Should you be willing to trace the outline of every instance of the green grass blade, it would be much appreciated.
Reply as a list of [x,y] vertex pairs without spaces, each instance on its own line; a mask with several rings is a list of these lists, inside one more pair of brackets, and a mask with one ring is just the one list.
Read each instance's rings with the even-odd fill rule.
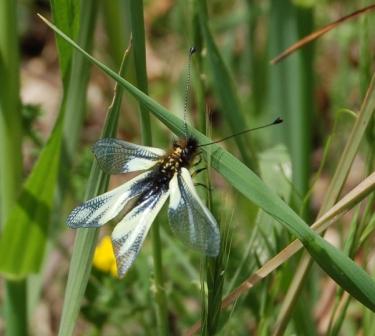
[[[295,240],[276,255],[274,256],[253,273],[244,280],[241,285],[234,290],[230,287],[231,292],[223,301],[223,308],[227,308],[231,304],[235,302],[263,279],[269,275],[282,265],[294,255],[302,248],[300,241]],[[346,195],[333,207],[311,226],[316,232],[320,233],[325,231],[329,227],[339,220],[341,216],[358,204],[371,194],[375,189],[375,172],[374,172]],[[198,322],[189,330],[195,330],[200,327]]]
[[[99,230],[97,229],[78,229],[77,232],[73,250],[65,293],[63,309],[59,330],[59,336],[71,335],[73,334],[75,323],[79,313],[80,308],[91,270],[91,264]],[[103,173],[94,160],[90,174],[85,195],[85,199],[89,199],[106,191],[109,180],[109,176]],[[116,134],[118,118],[121,105],[122,91],[120,87],[116,86],[113,102],[108,111],[107,117],[103,131],[102,137],[114,137]],[[129,52],[129,48],[125,55],[122,67],[121,73],[126,69]]]
[[[144,29],[143,1],[135,0],[130,0],[130,11],[133,41],[133,49],[137,87],[144,93],[148,94],[148,87],[146,65],[145,34]],[[167,299],[165,289],[164,276],[162,260],[162,245],[160,236],[159,221],[156,219],[151,228],[152,236],[152,245],[154,265],[155,281],[155,290],[156,308],[157,326],[159,335],[164,335],[168,334],[168,322]],[[149,111],[144,106],[140,104],[141,135],[143,145],[152,146],[152,139],[150,117]]]
[[129,11],[127,11],[128,5],[128,0],[123,1],[119,0],[113,1],[104,1],[100,3],[100,10],[102,14],[105,30],[108,40],[108,45],[109,53],[113,62],[116,68],[120,66],[123,56],[123,52],[126,48],[126,44],[130,37]]
[[[71,57],[70,75],[67,86],[65,84],[64,101],[63,100],[64,119],[63,159],[65,166],[70,167],[74,157],[75,151],[81,132],[82,125],[86,112],[86,94],[88,81],[90,73],[90,63],[76,51],[73,55],[61,55],[62,58]],[[94,29],[96,21],[97,9],[97,0],[80,1],[80,16],[79,31],[76,32],[77,38],[87,50],[91,50]]]
[[[61,39],[57,41],[59,50],[60,66],[64,88],[64,95],[61,110],[64,117],[62,154],[61,156],[65,166],[60,170],[59,183],[59,187],[63,193],[66,189],[68,179],[66,175],[66,168],[70,167],[78,139],[80,135],[81,125],[85,114],[86,94],[89,72],[89,63],[78,53],[68,49],[62,44]],[[97,1],[80,1],[82,2],[53,0],[52,5],[52,14],[57,23],[62,27],[67,27],[68,31],[73,37],[78,39],[88,49],[90,49],[92,42],[94,26],[96,21],[96,7]],[[83,245],[83,254],[90,250],[89,244]],[[66,306],[64,303],[62,319],[66,316],[65,311]],[[83,289],[86,283],[81,283]],[[75,324],[75,320],[71,323]]]
[[219,330],[222,298],[224,283],[224,275],[228,262],[230,248],[232,235],[231,234],[231,229],[229,226],[229,221],[220,227],[221,235],[221,243],[220,254],[215,258],[207,258],[206,263],[207,301],[207,307],[204,311],[202,321],[204,321],[201,330],[201,335],[215,335]]
[[[290,205],[302,214],[306,221],[309,217],[309,199],[304,203],[305,207],[302,207],[302,201],[308,193],[311,169],[311,123],[314,112],[314,86],[313,63],[314,54],[313,45],[308,45],[297,53],[274,66],[270,70],[270,83],[271,93],[270,106],[273,111],[279,111],[286,121],[283,131],[291,156],[292,166],[292,182],[296,192],[292,194]],[[270,52],[272,56],[287,48],[292,42],[312,32],[313,28],[313,8],[288,1],[284,2],[273,0],[271,4],[270,39]],[[278,319],[282,316],[288,316],[283,320],[288,322],[292,312],[304,306],[299,303],[289,304],[288,300],[283,300],[281,309]],[[300,312],[295,313],[295,325],[297,334],[306,329],[303,325],[304,321],[299,318]],[[304,310],[305,321],[314,320],[308,310]],[[287,325],[275,324],[282,329]],[[303,300],[303,294],[295,298],[298,299]],[[277,329],[275,335],[279,334]],[[286,269],[286,273],[291,272]]]
[[21,278],[26,276],[31,273],[35,273],[39,271],[43,258],[49,227],[49,217],[54,198],[54,194],[60,165],[60,154],[62,135],[62,119],[61,114],[48,141],[21,191],[20,197],[10,213],[4,230],[0,238],[0,271],[5,276],[9,278]]
[[[191,76],[193,83],[192,85],[195,96],[197,108],[198,116],[198,128],[202,133],[206,132],[207,128],[207,120],[209,116],[206,113],[206,104],[205,97],[206,91],[205,82],[203,79],[203,60],[202,53],[196,52],[192,60],[193,67],[192,68],[193,72],[193,76]],[[193,45],[198,51],[202,49],[203,41],[203,37],[201,33],[200,25],[199,20],[199,0],[193,0],[192,17],[192,33]]]
[[367,128],[374,114],[375,108],[375,73],[373,73],[370,83],[368,87],[366,96],[363,101],[358,117],[349,136],[339,161],[330,185],[326,193],[323,202],[322,207],[319,211],[318,217],[324,213],[335,204],[339,196],[348,175],[353,162],[358,152],[360,144],[364,137]]
[[[208,20],[204,6],[204,1],[199,1],[198,9],[200,25],[207,48],[207,56],[210,75],[212,78],[212,84],[217,98],[221,104],[225,119],[228,123],[233,133],[246,129],[246,122],[241,111],[239,99],[236,93],[235,85],[227,67],[224,62],[208,26]],[[252,169],[257,171],[255,152],[251,148],[249,137],[244,136],[240,136],[234,138],[244,162]]]
[[[1,230],[16,200],[21,187],[22,179],[22,153],[21,149],[22,141],[22,124],[19,84],[20,69],[19,68],[19,55],[18,34],[17,27],[18,23],[17,6],[18,3],[11,0],[5,0],[0,2],[0,77],[2,82],[2,86],[0,90],[0,151],[1,155],[0,166],[0,230]],[[24,335],[27,333],[27,313],[26,308],[27,294],[26,281],[5,281],[4,292],[4,318],[6,325],[6,334],[11,336]]]
[[[52,12],[53,20],[57,26],[64,30],[69,36],[75,37],[79,29],[80,7],[80,3],[76,1],[72,0],[52,0],[50,1]],[[64,85],[66,87],[70,73],[71,61],[73,53],[73,50],[64,43],[62,38],[58,37],[56,41],[59,54],[60,69]]]
[[2,1],[0,7],[0,77],[4,84],[0,91],[0,150],[2,158],[0,165],[1,193],[1,209],[0,228],[6,219],[18,194],[22,179],[22,165],[21,142],[22,141],[21,116],[19,96],[19,61],[16,24],[17,23],[16,8],[12,1]]
[[[148,88],[146,66],[145,37],[144,29],[143,6],[142,1],[130,0],[130,8],[132,32],[134,41],[133,45],[134,63],[135,63],[137,87],[146,94],[148,93]],[[151,133],[150,116],[148,111],[141,104],[140,108],[141,112],[141,132],[143,144],[150,146],[152,142]]]
[[360,53],[360,64],[359,62],[360,69],[359,73],[360,77],[360,92],[362,97],[364,97],[367,91],[368,86],[371,80],[371,66],[373,58],[372,59],[371,41],[372,39],[369,33],[372,20],[371,22],[370,17],[365,15],[360,18],[360,30],[359,35],[360,33],[359,39],[360,45],[359,43]]
[[14,336],[24,336],[28,334],[28,329],[26,305],[27,301],[27,284],[26,280],[22,280],[18,281],[7,281],[5,289],[4,300],[4,315],[6,322],[6,331],[5,335]]
[[[255,204],[275,218],[300,240],[315,260],[335,281],[352,295],[369,308],[375,311],[375,283],[367,273],[344,254],[331,245],[316,233],[284,202],[271,190],[249,169],[241,162],[228,152],[217,145],[213,145],[208,149],[203,146],[203,151],[212,154],[212,166],[235,188]],[[151,98],[132,85],[82,49],[72,40],[57,28],[45,19],[43,19],[51,28],[75,48],[81,52],[92,62],[132,94],[160,120],[169,128],[178,135],[183,135],[184,129],[184,124],[182,120],[173,115]],[[201,143],[207,143],[211,140],[190,126],[188,131]]]
[[[308,46],[297,54],[270,68],[270,108],[273,113],[281,114],[285,118],[286,122],[282,130],[291,154],[293,176],[292,181],[302,199],[309,189],[311,141],[311,120],[313,112],[313,82],[312,65],[313,53],[312,46]],[[300,37],[312,31],[312,8],[301,8],[289,1],[284,3],[276,0],[272,0],[271,4],[270,35],[270,54],[274,56]],[[297,210],[300,205],[297,199],[293,199],[293,205]]]
[[[361,110],[350,134],[345,147],[340,158],[337,168],[323,200],[322,206],[319,211],[318,218],[334,205],[339,196],[354,159],[357,154],[361,142],[375,110],[375,73],[374,73],[365,98],[362,105]],[[277,324],[281,334],[286,325],[289,316],[288,311],[298,297],[305,281],[312,262],[311,258],[307,255],[305,255],[297,267],[297,271],[288,291],[283,304],[282,312],[286,312],[280,314]]]

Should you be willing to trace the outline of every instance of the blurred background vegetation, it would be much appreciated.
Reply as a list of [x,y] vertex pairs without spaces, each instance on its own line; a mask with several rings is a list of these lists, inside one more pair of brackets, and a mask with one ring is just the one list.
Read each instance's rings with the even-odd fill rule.
[[[191,108],[188,119],[195,128],[215,139],[283,117],[284,124],[230,140],[221,144],[248,166],[309,224],[374,171],[375,135],[374,118],[371,114],[356,147],[347,168],[340,160],[374,72],[375,17],[372,11],[343,24],[275,66],[269,61],[299,39],[325,25],[368,5],[371,1],[279,0],[210,0],[149,0],[142,3],[131,0],[96,1],[28,0],[19,1],[5,0],[0,5],[0,146],[1,152],[0,173],[1,203],[0,270],[2,274],[0,294],[0,334],[17,335],[69,335],[60,325],[66,291],[66,284],[75,233],[65,227],[66,215],[92,191],[87,189],[93,158],[90,147],[101,136],[115,83],[65,44],[36,16],[37,12],[49,18],[84,48],[117,72],[133,31],[135,42],[127,60],[123,76],[182,119],[183,114],[189,47],[195,45],[199,52],[193,57]],[[176,240],[169,228],[165,208],[159,216],[163,280],[155,272],[155,242],[149,237],[135,263],[124,279],[117,279],[111,267],[98,261],[88,275],[88,282],[77,323],[73,314],[62,320],[70,320],[76,335],[126,335],[183,334],[199,320],[203,321],[202,335],[253,335],[375,335],[375,314],[344,292],[315,264],[295,281],[304,254],[299,253],[220,313],[220,301],[295,238],[273,219],[234,190],[214,170],[210,176],[212,191],[208,196],[212,210],[220,223],[223,243],[222,254],[217,261],[208,261]],[[325,238],[374,275],[374,196],[373,192],[365,201],[355,206],[327,230]],[[162,148],[170,146],[173,134],[152,116],[149,124],[147,114],[129,94],[124,93],[118,123],[117,137],[136,143],[149,143]],[[333,178],[342,169],[344,175],[331,202],[324,200]],[[123,176],[112,176],[108,188],[116,186],[125,180]],[[99,241],[112,230],[105,226],[99,233]],[[148,73],[139,70],[145,55]],[[111,253],[103,247],[98,253]],[[204,198],[208,192],[198,189]]]

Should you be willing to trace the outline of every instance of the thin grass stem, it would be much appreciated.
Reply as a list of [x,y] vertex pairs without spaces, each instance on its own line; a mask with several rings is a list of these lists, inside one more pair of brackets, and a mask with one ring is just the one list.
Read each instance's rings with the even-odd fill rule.
[[[154,264],[155,284],[156,313],[157,321],[157,326],[159,335],[168,335],[168,318],[167,299],[165,291],[164,277],[162,257],[162,245],[160,235],[160,226],[157,219],[153,224],[151,229],[152,235],[152,247]],[[145,40],[143,9],[143,1],[135,0],[130,0],[130,10],[132,33],[134,44],[133,50],[135,66],[136,70],[137,86],[140,90],[147,94],[148,90],[146,63]],[[140,104],[140,113],[141,131],[142,143],[148,146],[152,146],[152,139],[150,118],[150,114],[144,106]]]
[[[0,151],[2,158],[0,165],[0,186],[1,190],[0,205],[1,210],[0,227],[3,225],[15,202],[21,187],[22,179],[22,159],[21,144],[22,140],[20,99],[19,98],[19,59],[17,26],[18,22],[17,13],[17,2],[10,0],[5,0],[0,2],[0,78],[4,84],[0,91]],[[27,335],[27,287],[26,280],[15,281],[7,280],[5,286],[4,312],[6,324],[6,335],[12,336]]]

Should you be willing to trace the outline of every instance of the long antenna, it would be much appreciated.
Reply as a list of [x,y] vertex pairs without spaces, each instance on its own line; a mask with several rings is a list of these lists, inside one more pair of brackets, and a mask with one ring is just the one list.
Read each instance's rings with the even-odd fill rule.
[[261,126],[245,130],[242,131],[231,135],[216,141],[209,143],[200,145],[197,147],[202,147],[218,143],[222,142],[236,136],[241,135],[246,133],[264,128],[278,124],[282,123],[283,121],[284,120],[279,117],[278,117],[271,123],[266,124]]
[[187,73],[186,88],[185,92],[184,109],[183,117],[184,123],[184,129],[185,137],[187,140],[188,136],[187,119],[187,111],[189,106],[190,90],[191,84],[190,86],[191,78],[191,63],[192,55],[196,52],[196,48],[194,46],[189,49],[189,56]]

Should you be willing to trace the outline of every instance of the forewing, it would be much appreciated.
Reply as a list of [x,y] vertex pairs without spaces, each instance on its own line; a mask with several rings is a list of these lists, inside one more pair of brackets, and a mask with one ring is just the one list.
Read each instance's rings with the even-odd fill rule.
[[117,216],[130,200],[139,195],[144,189],[148,187],[149,179],[151,172],[145,172],[130,180],[118,187],[112,190],[85,202],[74,209],[67,218],[67,225],[72,228],[87,228],[89,227],[93,228],[101,226]]
[[106,138],[100,140],[95,143],[92,149],[95,155],[99,165],[107,174],[116,174],[129,172],[149,169],[156,164],[165,153],[162,149],[137,145],[122,140],[110,138]]
[[134,208],[125,216],[121,222],[117,224],[112,234],[112,241],[115,254],[119,277],[122,278],[133,263],[141,248],[152,223],[169,195],[169,191],[160,191],[155,193],[151,190],[149,194],[142,197]]
[[186,244],[201,251],[208,256],[218,256],[220,247],[220,235],[217,223],[214,217],[200,199],[196,191],[189,172],[186,168],[182,168],[180,173],[174,175],[169,184],[170,190],[170,203],[168,213],[169,221],[172,229],[179,238]]

